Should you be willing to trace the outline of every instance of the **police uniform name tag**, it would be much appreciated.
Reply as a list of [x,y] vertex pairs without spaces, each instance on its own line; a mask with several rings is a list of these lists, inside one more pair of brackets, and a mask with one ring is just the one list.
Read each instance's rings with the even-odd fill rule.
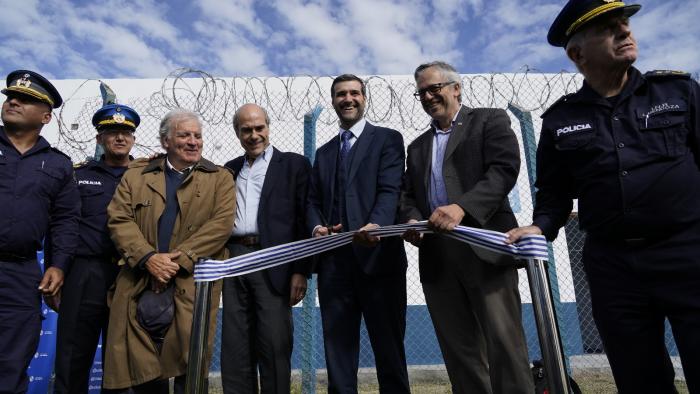
[[91,180],[78,180],[78,185],[87,185],[102,186],[102,185],[101,181]]
[[568,120],[567,123],[558,125],[553,127],[555,147],[559,150],[563,150],[565,151],[579,149],[589,144],[595,134],[594,131],[594,122],[587,120]]
[[670,98],[658,103],[651,103],[651,105],[637,108],[635,111],[640,122],[640,127],[643,129],[668,127],[676,124],[681,123],[685,120],[685,114],[687,111],[687,105],[683,100],[679,99]]
[[591,130],[593,129],[590,123],[580,123],[582,124],[577,124],[565,126],[556,130],[556,133],[557,137],[566,134],[583,131],[586,130]]

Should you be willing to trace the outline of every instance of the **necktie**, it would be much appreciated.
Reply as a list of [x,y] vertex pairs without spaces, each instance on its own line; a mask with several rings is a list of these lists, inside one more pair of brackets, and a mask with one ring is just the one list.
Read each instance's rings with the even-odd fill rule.
[[341,138],[340,157],[341,163],[345,163],[345,160],[348,156],[349,152],[351,148],[350,139],[352,138],[353,134],[348,130],[344,130],[342,134],[341,133]]

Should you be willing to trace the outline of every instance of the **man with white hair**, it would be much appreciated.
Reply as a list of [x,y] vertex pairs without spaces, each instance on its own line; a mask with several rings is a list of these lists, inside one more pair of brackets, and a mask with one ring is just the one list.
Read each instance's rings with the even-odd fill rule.
[[550,27],[548,42],[562,48],[586,79],[580,90],[562,98],[545,111],[537,157],[537,192],[532,225],[508,232],[512,243],[524,234],[543,234],[552,241],[572,211],[572,199],[578,198],[580,227],[587,232],[583,255],[584,267],[589,281],[594,317],[620,393],[674,393],[674,369],[666,347],[664,332],[665,318],[670,322],[690,392],[700,392],[700,235],[700,86],[685,73],[672,71],[654,71],[643,74],[632,66],[637,57],[637,47],[628,19],[642,7],[611,0],[570,0]]
[[[203,137],[201,121],[196,113],[180,109],[167,113],[160,125],[160,141],[167,154],[151,160],[139,159],[130,164],[108,208],[108,225],[113,240],[122,258],[110,312],[110,324],[106,343],[103,388],[130,390],[136,393],[168,393],[168,379],[175,376],[175,393],[184,392],[194,297],[193,269],[199,258],[206,257],[221,259],[227,256],[225,245],[232,229],[236,205],[233,177],[229,171],[202,158]],[[210,314],[209,352],[211,356],[218,303],[212,303]],[[213,299],[219,299],[220,283],[215,283]]]

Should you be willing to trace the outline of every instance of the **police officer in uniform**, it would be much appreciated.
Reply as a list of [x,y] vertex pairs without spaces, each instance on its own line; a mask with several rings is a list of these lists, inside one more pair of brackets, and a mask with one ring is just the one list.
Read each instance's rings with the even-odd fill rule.
[[563,48],[586,79],[578,92],[563,97],[544,113],[537,159],[537,192],[532,226],[511,230],[508,237],[511,242],[528,233],[541,233],[552,241],[572,210],[572,199],[578,199],[580,225],[587,233],[582,259],[590,286],[594,319],[602,338],[619,393],[674,393],[674,370],[664,341],[664,318],[669,320],[678,349],[689,391],[700,394],[700,86],[685,73],[669,71],[654,71],[643,74],[631,65],[637,58],[637,49],[628,18],[642,7],[611,0],[570,0],[556,18],[548,34],[549,43]]
[[80,240],[70,272],[66,279],[61,301],[58,328],[55,367],[55,393],[88,393],[90,372],[100,335],[106,336],[109,312],[107,304],[107,292],[114,282],[120,268],[116,263],[118,254],[111,240],[107,226],[107,207],[131,159],[129,155],[135,141],[134,133],[140,122],[140,116],[132,109],[122,104],[108,104],[94,114],[92,122],[97,130],[96,142],[105,148],[100,161],[90,160],[75,166],[75,173],[81,200]]
[[[50,122],[53,108],[61,107],[62,99],[56,89],[47,79],[32,71],[18,70],[8,74],[6,88],[1,91],[8,97],[2,105],[0,133],[0,263],[0,393],[26,392],[28,385],[27,368],[38,346],[41,327],[41,295],[46,295],[48,303],[55,304],[77,243],[80,203],[70,158],[51,146],[40,134],[42,127]],[[51,246],[45,250],[45,271],[42,275],[35,253],[42,248],[42,242],[48,233]]]

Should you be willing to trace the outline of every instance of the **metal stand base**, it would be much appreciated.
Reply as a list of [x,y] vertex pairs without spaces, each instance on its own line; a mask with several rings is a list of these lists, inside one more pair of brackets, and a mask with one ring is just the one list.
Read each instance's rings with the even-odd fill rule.
[[553,394],[569,394],[570,390],[568,378],[564,360],[563,350],[550,288],[547,269],[545,261],[537,259],[527,259],[526,267],[539,339],[549,392]]
[[206,364],[208,344],[209,318],[209,313],[211,302],[211,294],[213,282],[195,282],[195,292],[193,318],[192,330],[190,340],[189,353],[186,377],[186,387],[185,392],[188,394],[206,394],[207,386],[208,369]]

